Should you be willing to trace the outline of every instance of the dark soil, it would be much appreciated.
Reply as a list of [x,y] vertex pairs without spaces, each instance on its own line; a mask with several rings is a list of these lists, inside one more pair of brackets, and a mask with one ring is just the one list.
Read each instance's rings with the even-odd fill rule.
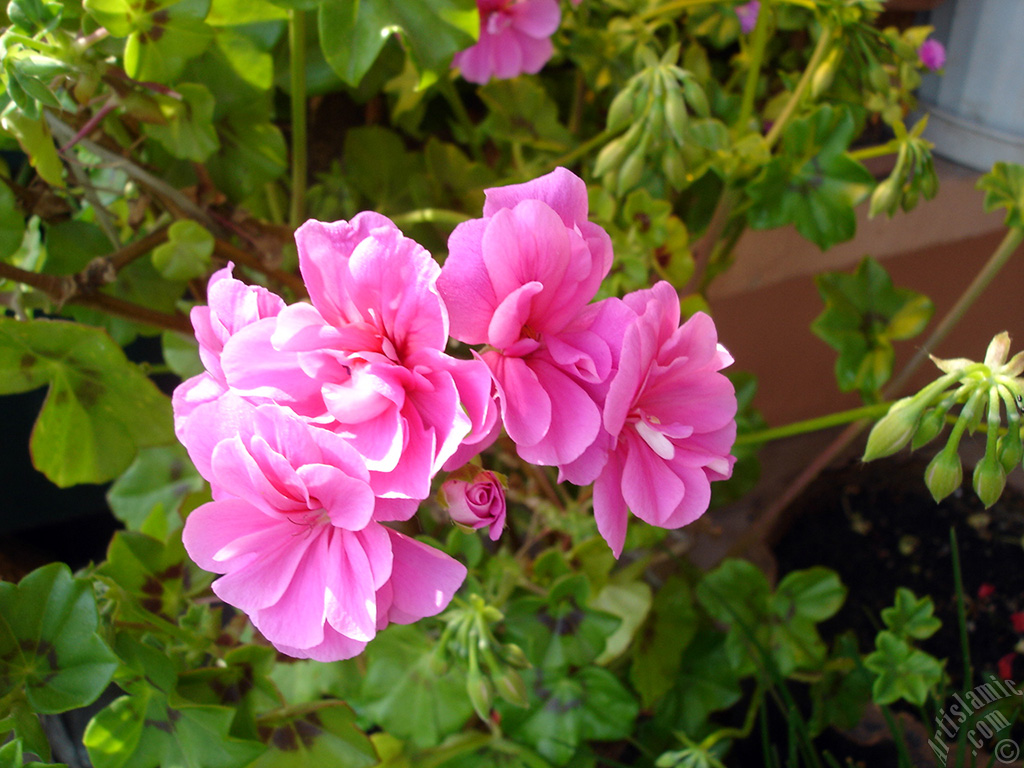
[[[931,595],[943,627],[922,647],[939,658],[947,658],[954,691],[962,687],[962,653],[957,621],[955,581],[950,532],[954,532],[958,544],[972,663],[976,674],[999,673],[999,661],[1012,653],[1024,635],[1015,631],[1011,615],[1024,610],[1024,495],[1011,488],[987,511],[973,493],[968,477],[960,490],[937,506],[922,481],[928,458],[911,457],[864,464],[859,461],[823,474],[794,505],[791,527],[775,549],[780,573],[821,564],[837,570],[850,592],[841,612],[821,628],[825,637],[853,628],[865,653],[873,648],[876,632],[883,627],[879,612],[892,604],[897,587],[909,587],[917,596]],[[1010,664],[1019,681],[1024,675],[1024,656],[1017,656]]]
[[[1008,487],[999,502],[986,511],[975,495],[968,476],[960,490],[937,506],[922,481],[928,457],[905,457],[865,464],[858,461],[823,473],[789,510],[792,523],[775,548],[779,574],[822,564],[837,571],[850,592],[840,613],[820,627],[827,642],[846,630],[854,630],[862,653],[872,652],[876,634],[884,625],[879,612],[893,604],[896,589],[902,586],[932,598],[943,627],[920,647],[946,662],[951,691],[963,691],[963,658],[958,622],[956,581],[950,531],[955,535],[959,556],[974,686],[992,674],[1001,679],[1024,680],[1024,639],[1024,505],[1024,494]],[[852,757],[855,765],[896,766],[895,750],[887,735],[867,751],[837,733],[822,735],[833,753]],[[934,731],[933,725],[916,723],[916,711],[900,714],[905,717],[922,765],[935,765],[926,741]]]

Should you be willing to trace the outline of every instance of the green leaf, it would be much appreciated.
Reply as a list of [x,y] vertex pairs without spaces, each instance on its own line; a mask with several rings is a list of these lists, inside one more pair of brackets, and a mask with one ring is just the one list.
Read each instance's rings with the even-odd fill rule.
[[440,71],[447,67],[453,54],[473,44],[479,30],[479,15],[474,0],[375,0],[371,2],[356,0],[337,0],[321,4],[318,19],[320,41],[324,56],[334,71],[349,85],[356,87],[371,67],[390,35],[398,33],[417,65],[422,69]]
[[43,271],[49,274],[62,275],[73,275],[85,268],[92,259],[109,254],[112,247],[110,241],[99,226],[91,222],[79,220],[70,220],[47,225],[45,230],[46,259]]
[[131,464],[139,448],[167,444],[174,440],[169,399],[133,364],[126,359],[122,350],[101,330],[68,322],[48,320],[21,321],[0,317],[0,394],[24,392],[49,384],[49,391],[33,431],[30,447],[34,465],[61,488],[84,482],[99,483],[114,479]]
[[0,700],[13,691],[22,690],[32,708],[40,714],[58,713],[87,705],[94,701],[107,686],[117,666],[117,660],[97,634],[98,618],[95,600],[90,581],[73,578],[67,565],[55,563],[36,570],[24,577],[18,585],[0,582],[0,684]]
[[6,260],[20,248],[25,232],[25,220],[16,202],[15,196],[7,185],[0,180],[0,260]]
[[207,167],[219,188],[233,200],[241,201],[263,188],[265,184],[281,176],[287,169],[287,147],[283,136],[276,126],[267,122],[254,124],[242,116],[230,118],[220,127],[223,140],[221,151],[209,159]]
[[0,747],[0,768],[67,768],[66,764],[58,764],[34,762],[26,764],[23,759],[23,744],[21,739],[14,739]]
[[132,31],[126,43],[124,55],[124,67],[129,76],[142,81],[172,82],[177,79],[188,60],[202,53],[212,40],[212,30],[203,21],[209,9],[210,0],[146,0],[139,2],[132,0],[133,10],[131,21]]
[[1009,227],[1018,228],[1024,227],[1024,166],[1013,163],[997,162],[989,173],[984,175],[977,183],[977,188],[985,192],[983,204],[985,212],[991,212],[999,208],[1006,208],[1005,224]]
[[65,186],[63,178],[63,167],[51,134],[46,122],[40,118],[34,119],[15,111],[7,111],[0,120],[3,129],[15,137],[31,163],[41,178],[53,187],[61,188]]
[[[139,530],[158,505],[165,516],[174,518],[182,502],[188,494],[202,490],[204,482],[195,469],[182,446],[176,444],[140,450],[134,462],[113,484],[106,495],[113,514],[131,530]],[[180,526],[180,519],[168,526],[172,530]]]
[[100,575],[110,579],[119,587],[134,597],[142,608],[174,622],[186,606],[186,589],[196,587],[191,571],[185,578],[189,566],[180,537],[173,537],[166,543],[144,534],[132,531],[118,531],[113,538],[107,552],[107,560],[97,569]]
[[607,639],[605,649],[596,660],[597,664],[604,665],[616,658],[628,649],[634,636],[650,610],[652,603],[651,588],[646,584],[638,580],[624,584],[608,584],[598,594],[591,603],[592,607],[619,618],[621,623],[614,633]]
[[863,165],[849,157],[845,152],[855,135],[855,125],[850,111],[825,105],[806,117],[795,119],[785,128],[781,154],[765,165],[760,174],[746,189],[753,203],[748,213],[749,224],[756,229],[767,229],[794,223],[799,232],[824,250],[854,236],[856,225],[854,206],[867,196],[874,184],[874,179]]
[[586,577],[582,574],[570,574],[558,579],[551,588],[547,598],[521,598],[509,603],[505,611],[507,629],[515,641],[521,646],[532,663],[543,668],[563,669],[569,666],[583,666],[592,662],[604,652],[608,639],[618,628],[621,622],[616,616],[588,608],[589,588]]
[[588,666],[566,677],[555,671],[537,670],[533,672],[534,684],[530,686],[532,707],[526,711],[502,707],[503,722],[512,736],[534,747],[540,755],[558,766],[569,762],[580,745],[587,740],[605,741],[625,738],[631,733],[639,708],[633,697],[611,672],[599,667]]
[[355,716],[348,706],[340,702],[326,702],[307,705],[290,711],[287,717],[280,716],[262,720],[260,726],[262,739],[271,747],[249,767],[252,768],[308,768],[312,766],[330,766],[338,768],[364,768],[378,764],[379,758],[372,742],[355,724]]
[[152,253],[153,264],[166,279],[185,281],[203,276],[207,273],[214,248],[214,238],[206,228],[194,221],[188,220],[179,220],[172,224],[168,231],[168,241],[154,249]]
[[345,136],[343,162],[347,172],[346,181],[376,210],[383,212],[401,212],[413,206],[415,197],[413,193],[416,184],[423,176],[422,156],[407,151],[398,134],[384,127],[370,126],[348,130]]
[[162,347],[164,359],[168,367],[183,380],[203,373],[205,369],[198,354],[198,344],[194,336],[170,331],[165,331],[161,336]]
[[874,676],[862,665],[856,637],[851,631],[836,638],[833,651],[825,667],[824,674],[812,684],[810,693],[813,704],[812,715],[808,724],[813,736],[832,725],[844,731],[854,728],[863,716],[865,708],[871,700],[871,692]]
[[781,617],[800,616],[816,622],[820,622],[830,618],[838,611],[844,602],[847,591],[836,572],[824,567],[814,567],[807,569],[793,572],[785,576],[778,585],[771,601],[772,610]]
[[867,396],[873,396],[891,376],[894,340],[903,340],[922,330],[930,319],[934,308],[929,298],[910,290],[895,288],[885,269],[874,259],[866,257],[853,275],[837,272],[820,274],[814,278],[826,307],[811,325],[812,331],[840,353],[835,366],[836,378],[842,391],[859,390]]
[[655,595],[650,614],[638,633],[631,647],[632,663],[630,669],[630,681],[640,695],[644,708],[649,708],[670,690],[682,664],[683,655],[695,635],[698,625],[698,619],[689,585],[677,576],[670,576]]
[[655,715],[655,721],[667,731],[680,730],[686,733],[697,733],[703,728],[712,713],[729,708],[740,699],[739,673],[731,661],[725,647],[725,637],[719,632],[702,628],[696,635],[684,654],[681,668],[672,688],[659,703]]
[[214,26],[233,26],[278,20],[285,20],[289,17],[287,10],[268,0],[212,0],[206,20],[207,24]]
[[214,706],[189,706],[171,707],[163,693],[148,685],[139,687],[133,695],[119,698],[95,716],[86,728],[84,742],[95,768],[243,768],[266,751],[260,743],[232,738],[228,734],[234,712],[233,708]]
[[376,637],[366,650],[367,666],[360,695],[350,701],[360,713],[370,718],[396,737],[410,741],[418,747],[429,747],[438,744],[446,736],[461,728],[474,711],[466,693],[465,675],[455,668],[439,676],[432,666],[433,646],[420,629],[413,626],[393,625]]
[[941,622],[934,614],[934,605],[931,598],[927,596],[918,599],[911,590],[901,586],[896,593],[894,606],[882,610],[881,615],[885,624],[895,635],[904,639],[912,639],[922,640],[931,637],[941,626]]
[[881,705],[890,704],[902,698],[913,704],[920,706],[924,704],[930,691],[940,683],[943,675],[943,665],[934,657],[910,646],[909,642],[886,630],[879,633],[876,639],[876,651],[864,659],[865,666],[878,675],[874,682],[872,690],[875,703]]
[[220,145],[213,123],[214,111],[214,99],[207,86],[197,83],[182,83],[174,89],[182,96],[181,100],[168,97],[160,97],[161,109],[167,122],[163,125],[147,124],[143,126],[143,131],[160,143],[173,156],[180,159],[202,162],[218,149]]
[[736,559],[728,559],[704,577],[697,586],[696,593],[699,601],[712,617],[726,624],[740,624],[752,629],[762,622],[767,613],[770,587],[764,573],[750,562]]
[[568,130],[558,119],[558,106],[539,83],[530,79],[521,78],[514,80],[495,80],[482,87],[478,93],[488,108],[490,113],[481,126],[481,130],[491,138],[517,143],[553,152],[565,152],[572,143],[572,137]]

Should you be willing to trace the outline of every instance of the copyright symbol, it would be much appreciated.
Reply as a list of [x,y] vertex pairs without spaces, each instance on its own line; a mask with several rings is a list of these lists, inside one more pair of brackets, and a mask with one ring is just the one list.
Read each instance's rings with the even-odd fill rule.
[[994,754],[997,760],[1001,763],[1007,764],[1016,761],[1020,754],[1020,748],[1018,744],[1011,739],[1002,739],[995,745]]

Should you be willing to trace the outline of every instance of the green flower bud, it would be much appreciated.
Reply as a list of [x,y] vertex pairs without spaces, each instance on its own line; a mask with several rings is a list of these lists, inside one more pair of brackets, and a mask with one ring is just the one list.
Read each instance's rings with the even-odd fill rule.
[[608,172],[619,167],[629,150],[629,146],[624,137],[620,137],[613,140],[606,144],[599,153],[595,163],[594,172],[596,176],[603,176]]
[[1024,459],[1024,445],[1021,438],[1019,425],[1019,421],[1011,420],[1009,425],[1007,434],[1000,437],[997,443],[997,456],[1005,472],[1009,473]]
[[888,178],[878,184],[871,196],[869,211],[869,218],[873,218],[880,213],[885,213],[891,216],[895,211],[900,199],[900,191],[894,179]]
[[1006,476],[1003,466],[995,455],[986,454],[982,461],[977,464],[973,476],[973,487],[980,500],[984,503],[986,509],[992,506],[1000,497],[1005,486]]
[[674,189],[679,190],[685,186],[686,180],[686,167],[682,157],[678,150],[672,147],[667,147],[662,157],[662,170],[666,178]]
[[506,669],[494,681],[495,690],[502,699],[516,706],[528,707],[528,696],[526,686],[521,676],[516,670]]
[[610,105],[607,121],[607,131],[617,131],[629,125],[633,117],[633,102],[636,89],[635,82],[631,82],[628,86],[617,94]]
[[632,152],[622,165],[620,171],[616,190],[617,196],[621,197],[629,190],[640,182],[644,169],[644,162],[646,158],[646,141],[644,141]]
[[710,107],[704,89],[694,77],[688,76],[682,82],[683,92],[687,103],[690,107],[693,113],[701,117],[705,118],[710,116]]
[[518,668],[526,668],[531,666],[525,654],[519,646],[513,643],[509,643],[501,647],[500,653],[506,663]]
[[939,407],[928,411],[922,416],[917,429],[914,434],[911,446],[911,450],[916,450],[930,442],[938,436],[943,430],[946,424],[946,420],[947,409]]
[[936,455],[929,464],[925,472],[925,482],[936,503],[940,502],[960,487],[962,480],[962,468],[959,456],[954,447],[952,451],[945,449]]
[[477,669],[470,669],[467,679],[467,692],[474,709],[479,717],[484,721],[489,718],[493,693],[491,682]]
[[812,77],[811,86],[811,94],[813,99],[818,99],[826,92],[833,82],[843,51],[842,46],[836,45],[832,49],[822,62],[818,66]]
[[681,90],[676,87],[667,89],[664,108],[666,123],[676,143],[681,146],[684,142],[685,130],[688,118]]
[[867,444],[862,460],[866,462],[891,455],[899,450],[909,442],[918,426],[923,411],[927,403],[908,396],[894,403],[887,414],[875,424],[868,438]]

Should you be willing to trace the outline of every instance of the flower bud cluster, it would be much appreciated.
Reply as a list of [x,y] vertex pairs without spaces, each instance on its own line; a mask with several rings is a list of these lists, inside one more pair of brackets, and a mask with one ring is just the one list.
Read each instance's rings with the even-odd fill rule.
[[652,158],[657,158],[657,166],[674,189],[681,189],[687,182],[685,154],[690,148],[686,137],[690,122],[689,111],[699,118],[709,118],[710,110],[706,94],[694,75],[676,64],[679,54],[679,44],[670,47],[659,60],[648,48],[641,48],[638,55],[645,67],[630,79],[624,89],[617,94],[609,109],[607,131],[616,132],[630,126],[626,132],[606,145],[596,159],[595,173],[604,178],[606,188],[614,190],[620,197],[639,183]]
[[466,603],[456,598],[456,605],[441,617],[447,624],[434,651],[434,657],[439,671],[443,671],[446,658],[455,657],[467,663],[467,694],[478,716],[486,722],[490,722],[490,711],[495,695],[516,706],[525,707],[528,703],[527,690],[519,670],[530,666],[521,647],[513,643],[500,643],[494,635],[490,627],[505,618],[500,611],[487,603],[479,595],[473,594]]
[[[1024,351],[1007,360],[1011,337],[1004,331],[994,337],[989,346],[983,363],[960,358],[947,360],[931,358],[944,374],[916,394],[895,402],[884,417],[876,423],[869,437],[863,460],[869,461],[893,454],[909,443],[916,449],[935,439],[949,421],[953,425],[945,447],[932,459],[925,472],[925,482],[936,501],[941,501],[960,487],[963,472],[958,450],[964,432],[973,433],[985,422],[986,448],[983,459],[976,465],[972,480],[974,491],[988,508],[1002,495],[1008,473],[1021,464],[1024,453],[1021,432],[1021,412],[1024,408]],[[955,405],[963,406],[955,419],[948,414]],[[1007,424],[1003,430],[1003,413]]]

